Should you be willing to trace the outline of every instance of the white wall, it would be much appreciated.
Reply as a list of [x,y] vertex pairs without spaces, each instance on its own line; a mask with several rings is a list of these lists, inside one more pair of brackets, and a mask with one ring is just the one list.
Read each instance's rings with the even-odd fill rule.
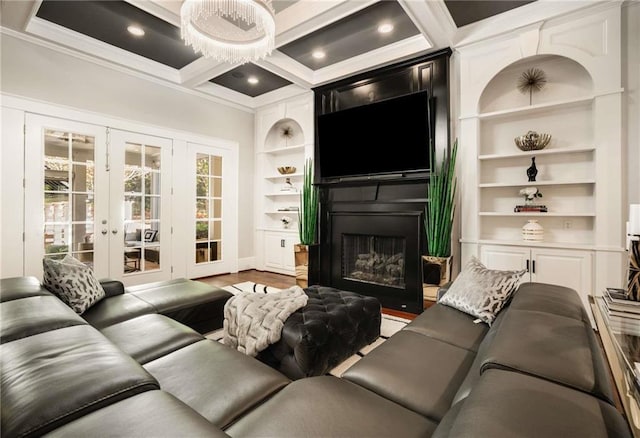
[[[5,93],[144,123],[238,142],[240,146],[239,155],[240,178],[239,189],[239,259],[254,257],[253,191],[254,149],[254,113],[249,111],[244,111],[106,67],[3,34],[1,40],[1,67],[0,90]],[[22,188],[16,185],[17,191]]]
[[627,159],[628,193],[628,203],[640,203],[640,1],[629,1],[622,6],[622,57],[623,61],[622,72],[622,83],[626,92],[624,101],[626,110],[625,127]]

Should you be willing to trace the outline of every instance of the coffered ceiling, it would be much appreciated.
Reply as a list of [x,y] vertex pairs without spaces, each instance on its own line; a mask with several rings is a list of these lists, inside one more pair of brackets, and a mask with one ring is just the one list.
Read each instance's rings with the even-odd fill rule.
[[[276,14],[276,49],[266,59],[243,65],[226,64],[202,57],[183,43],[179,34],[181,1],[160,0],[96,1],[26,0],[22,1],[2,1],[2,32],[24,37],[104,62],[109,62],[128,69],[131,73],[154,78],[249,108],[255,108],[353,74],[443,48],[460,46],[516,28],[544,20],[594,2],[590,1],[426,0],[276,0],[272,1]],[[143,36],[136,36],[126,29],[135,26],[145,31]]]

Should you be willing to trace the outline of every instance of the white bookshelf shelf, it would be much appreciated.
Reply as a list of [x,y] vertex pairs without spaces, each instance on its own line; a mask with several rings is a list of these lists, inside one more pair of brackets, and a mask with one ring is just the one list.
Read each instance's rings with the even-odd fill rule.
[[554,109],[559,109],[590,104],[594,99],[594,95],[589,96],[580,97],[562,100],[533,105],[519,107],[483,113],[479,113],[476,117],[482,120],[486,120],[505,116],[518,115],[523,115],[542,111],[546,111]]
[[592,179],[585,180],[581,179],[575,179],[577,180],[553,181],[546,181],[524,182],[513,183],[509,182],[503,183],[504,182],[496,183],[480,183],[477,187],[484,188],[521,187],[540,186],[554,186],[567,185],[594,184],[597,182]]
[[284,180],[287,178],[303,177],[303,173],[299,172],[295,172],[297,173],[288,174],[284,175],[278,174],[269,175],[265,176],[265,179],[270,180]]
[[[520,151],[511,153],[499,154],[487,154],[478,156],[478,160],[497,160],[515,158],[545,155],[568,154],[582,153],[595,151],[595,146],[589,146],[587,147],[574,147],[568,148],[546,149],[534,151]],[[513,148],[516,148],[515,143]]]
[[281,155],[293,153],[298,153],[303,152],[306,145],[304,144],[299,144],[295,145],[275,148],[266,150],[259,152],[268,155]]
[[268,197],[294,197],[298,198],[300,196],[300,192],[284,191],[280,191],[282,192],[278,192],[266,193],[265,196]]
[[595,213],[583,212],[518,212],[520,213],[513,212],[480,211],[478,216],[510,217],[533,217],[531,216],[540,217],[595,217]]

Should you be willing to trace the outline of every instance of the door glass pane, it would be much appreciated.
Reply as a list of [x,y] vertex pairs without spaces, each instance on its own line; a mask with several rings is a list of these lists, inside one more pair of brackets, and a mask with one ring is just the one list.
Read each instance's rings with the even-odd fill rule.
[[43,161],[44,171],[44,241],[45,257],[61,258],[70,253],[89,266],[93,267],[94,205],[94,137],[75,133],[45,129],[44,157]]
[[209,216],[209,203],[208,199],[204,198],[197,198],[196,201],[196,218],[199,219],[208,218]]
[[147,172],[144,177],[145,187],[145,194],[150,195],[160,195],[160,172]]
[[222,200],[222,157],[213,155],[198,153],[195,158],[196,170],[195,184],[196,197],[195,202],[196,220],[195,229],[196,227],[195,260],[196,264],[204,263],[221,260],[221,232],[222,224],[221,220]]
[[156,146],[132,143],[126,143],[125,148],[124,190],[125,194],[125,220],[124,273],[146,272],[160,269],[160,228],[161,206],[161,148]]

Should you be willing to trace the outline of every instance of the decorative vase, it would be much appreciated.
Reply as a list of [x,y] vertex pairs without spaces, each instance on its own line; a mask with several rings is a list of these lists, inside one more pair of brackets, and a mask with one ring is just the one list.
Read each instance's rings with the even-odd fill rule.
[[531,182],[535,182],[536,180],[536,176],[538,172],[535,161],[535,156],[531,158],[532,163],[530,167],[527,169],[526,173],[528,177],[528,181]]
[[538,220],[530,219],[522,228],[522,237],[524,241],[529,241],[538,242],[543,241],[544,235],[544,229],[538,222]]
[[424,255],[422,257],[423,281],[424,284],[441,286],[450,281],[453,256],[445,257],[440,257]]

